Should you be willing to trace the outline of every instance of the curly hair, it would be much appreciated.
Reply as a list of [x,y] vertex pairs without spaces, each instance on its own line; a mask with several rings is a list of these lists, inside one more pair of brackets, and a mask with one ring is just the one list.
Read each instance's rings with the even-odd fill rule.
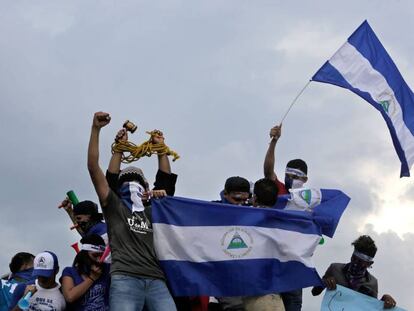
[[371,257],[374,257],[377,251],[377,247],[376,247],[375,243],[371,237],[367,235],[362,235],[351,244],[352,245],[354,246],[355,250]]

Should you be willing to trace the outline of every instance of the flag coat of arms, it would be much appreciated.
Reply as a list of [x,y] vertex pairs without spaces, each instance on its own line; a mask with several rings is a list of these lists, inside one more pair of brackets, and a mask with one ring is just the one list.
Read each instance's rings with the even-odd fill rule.
[[414,94],[404,80],[393,61],[371,28],[367,21],[364,21],[354,33],[349,37],[347,41],[317,72],[311,80],[336,85],[348,89],[366,100],[381,113],[389,129],[393,143],[401,163],[401,171],[400,176],[410,176],[410,169],[414,162]]
[[160,264],[164,271],[174,295],[179,296],[196,296],[200,295],[219,296],[245,296],[284,292],[311,286],[321,286],[321,281],[312,261],[313,254],[321,238],[322,228],[320,224],[335,223],[329,215],[319,214],[315,221],[313,213],[298,211],[287,211],[274,209],[246,207],[174,197],[170,197],[153,201],[152,216],[154,235],[154,245]]

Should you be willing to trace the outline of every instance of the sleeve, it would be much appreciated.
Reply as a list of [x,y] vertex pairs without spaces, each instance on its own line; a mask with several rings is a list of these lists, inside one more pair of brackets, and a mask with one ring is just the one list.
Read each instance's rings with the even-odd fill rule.
[[12,296],[9,308],[9,310],[12,310],[17,304],[20,299],[23,295],[27,284],[25,283],[21,284],[19,284],[16,288]]
[[108,227],[110,222],[117,218],[121,219],[120,205],[120,200],[118,196],[110,189],[106,200],[106,204],[105,205],[100,202],[101,203],[101,207],[104,215],[105,221],[105,223],[108,229]]
[[274,181],[277,187],[278,191],[278,196],[287,194],[289,193],[286,188],[284,184],[276,177],[276,179]]
[[373,293],[374,293],[373,297],[377,299],[378,299],[378,284],[376,279],[375,278],[375,283],[373,285]]
[[69,277],[73,278],[73,270],[72,272],[73,268],[71,267],[66,267],[63,271],[61,277],[62,278],[66,276],[70,276]]
[[172,173],[166,173],[160,170],[158,170],[156,175],[156,179],[154,183],[154,190],[165,190],[169,196],[173,196],[175,192],[175,186],[177,178],[177,175]]
[[112,173],[107,170],[106,173],[106,179],[111,190],[115,193],[117,193],[118,189],[118,180],[119,174],[113,173]]
[[331,264],[326,271],[323,277],[324,278],[330,277],[334,277],[334,268],[333,264]]
[[358,293],[359,292],[372,297],[378,299],[378,283],[376,278],[371,275],[369,275],[368,281],[366,284],[360,285],[362,286],[358,289]]

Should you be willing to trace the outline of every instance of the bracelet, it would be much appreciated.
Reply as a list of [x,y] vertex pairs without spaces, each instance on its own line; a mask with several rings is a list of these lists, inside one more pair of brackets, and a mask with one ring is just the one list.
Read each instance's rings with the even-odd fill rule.
[[90,279],[94,282],[97,280],[94,279],[90,276],[87,277]]

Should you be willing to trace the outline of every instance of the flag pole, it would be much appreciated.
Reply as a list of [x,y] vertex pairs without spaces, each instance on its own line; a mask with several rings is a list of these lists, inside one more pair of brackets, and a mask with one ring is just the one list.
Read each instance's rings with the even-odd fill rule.
[[293,106],[304,91],[308,86],[312,80],[309,80],[306,84],[297,95],[292,102],[282,119],[281,118],[280,125],[281,125],[288,114]]

